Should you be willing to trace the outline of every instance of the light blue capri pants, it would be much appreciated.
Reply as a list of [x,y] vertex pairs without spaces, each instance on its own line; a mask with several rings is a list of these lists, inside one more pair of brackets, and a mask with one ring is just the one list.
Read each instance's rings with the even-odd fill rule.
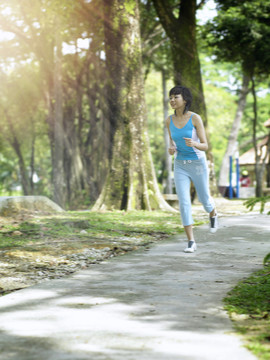
[[182,224],[185,226],[192,225],[193,223],[191,204],[190,189],[190,181],[192,180],[196,190],[199,200],[202,204],[206,212],[210,213],[215,207],[214,201],[210,195],[209,188],[209,172],[205,157],[197,160],[182,160],[174,159],[174,178],[176,190],[178,196],[179,202],[179,206],[182,220]]

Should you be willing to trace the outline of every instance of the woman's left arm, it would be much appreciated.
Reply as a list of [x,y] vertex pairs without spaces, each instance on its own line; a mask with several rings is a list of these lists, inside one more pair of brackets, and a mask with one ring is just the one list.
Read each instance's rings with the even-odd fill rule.
[[200,116],[196,114],[194,114],[192,118],[192,122],[194,126],[196,129],[198,137],[200,141],[200,142],[195,141],[190,138],[184,138],[187,146],[196,148],[199,150],[203,151],[207,151],[208,149],[208,145],[205,130],[202,120]]

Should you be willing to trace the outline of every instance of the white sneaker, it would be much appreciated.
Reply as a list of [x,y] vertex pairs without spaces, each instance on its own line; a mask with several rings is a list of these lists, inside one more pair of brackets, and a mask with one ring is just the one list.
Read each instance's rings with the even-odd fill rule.
[[188,243],[188,247],[183,251],[186,253],[192,253],[197,250],[197,246],[195,242],[196,241],[189,241]]
[[213,217],[209,217],[210,225],[209,223],[210,227],[210,231],[211,233],[215,233],[217,231],[218,227],[218,216],[217,214]]

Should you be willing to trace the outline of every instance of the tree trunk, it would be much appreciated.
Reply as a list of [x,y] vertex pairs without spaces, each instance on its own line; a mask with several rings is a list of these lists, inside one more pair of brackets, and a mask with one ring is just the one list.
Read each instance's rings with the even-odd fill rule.
[[[64,141],[64,170],[66,189],[66,199],[69,205],[73,204],[72,205],[73,207],[84,201],[85,194],[81,191],[85,189],[85,180],[83,163],[81,157],[75,123],[75,108],[71,106],[67,106],[64,112],[64,132],[65,136]],[[67,103],[71,103],[71,101],[67,101]]]
[[7,137],[16,154],[18,158],[20,174],[22,187],[24,195],[29,195],[29,181],[26,167],[21,149],[21,147],[14,128],[13,121],[5,109],[5,113],[7,120],[9,129],[12,137],[11,138]]
[[163,0],[153,0],[153,2],[160,20],[167,34],[171,41],[171,46],[174,69],[174,80],[175,84],[185,86],[191,89],[193,97],[192,109],[196,112],[200,114],[204,121],[205,127],[207,124],[206,108],[204,99],[202,82],[199,59],[196,40],[196,0],[182,0],[180,3],[179,12],[179,16],[176,18],[171,10],[170,12],[167,2]]
[[260,154],[258,150],[256,138],[257,118],[257,98],[256,93],[254,76],[253,75],[251,79],[252,81],[252,86],[251,91],[252,89],[253,103],[253,115],[254,113],[253,122],[253,145],[255,153],[255,166],[256,186],[256,197],[261,197],[262,195],[262,176],[265,164],[260,164]]
[[31,150],[30,170],[30,188],[31,194],[34,194],[34,183],[35,165],[35,142],[36,138],[35,133],[35,127],[33,119],[32,121],[32,127],[33,131],[32,135]]
[[64,168],[63,164],[64,158],[64,140],[63,117],[63,105],[62,82],[61,60],[62,56],[62,46],[59,31],[56,27],[55,39],[56,43],[55,59],[54,78],[54,126],[53,130],[54,134],[53,169],[53,175],[54,197],[55,202],[63,208],[65,204],[65,192],[66,190],[64,178]]
[[246,98],[249,91],[248,87],[249,85],[250,77],[244,74],[243,75],[242,82],[242,86],[240,91],[237,109],[230,133],[226,150],[222,163],[219,176],[219,185],[221,193],[229,184],[229,157],[233,155],[236,149],[237,145],[237,140],[238,134],[246,103]]
[[[170,145],[168,131],[167,131],[165,123],[164,124],[164,129],[165,149],[165,164],[166,178],[166,182],[165,193],[170,194],[172,194],[173,189],[172,188],[172,175],[171,177],[172,169],[172,156],[168,154],[168,149]],[[164,119],[167,119],[168,115],[168,95],[166,87],[166,83],[165,72],[166,71],[162,70],[162,79],[163,99]]]
[[196,4],[196,0],[181,0],[179,7],[179,15],[177,18],[174,14],[175,9],[171,11],[166,0],[152,0],[161,23],[171,43],[171,47],[174,70],[174,80],[175,84],[184,86],[190,88],[193,96],[192,110],[200,115],[204,123],[207,138],[209,147],[207,153],[209,162],[210,178],[210,186],[212,194],[217,192],[216,179],[214,168],[214,164],[207,124],[207,112],[204,97],[201,73],[200,64],[197,48],[196,37],[196,12],[197,8]]
[[270,132],[269,130],[267,145],[267,150],[266,159],[268,159],[268,161],[266,165],[266,187],[269,188],[270,188]]
[[174,77],[175,83],[185,86],[191,89],[193,97],[192,109],[200,115],[204,121],[205,126],[207,126],[207,119],[206,108],[204,98],[199,58],[197,49],[196,38],[196,0],[181,1],[180,10],[179,25],[177,29],[175,41],[172,44],[172,53],[174,65]]
[[[139,13],[137,1],[111,0],[104,0],[106,20],[105,29],[107,51],[106,55],[110,86],[114,88],[112,107],[110,111],[111,117],[111,128],[114,135],[112,139],[113,143],[109,172],[102,192],[93,209],[120,209],[124,210],[141,209],[149,210],[154,209],[173,210],[163,198],[159,190],[155,175],[151,156],[146,123],[147,117],[144,96],[144,87],[142,75],[141,49],[139,23]],[[112,81],[117,77],[117,83]]]

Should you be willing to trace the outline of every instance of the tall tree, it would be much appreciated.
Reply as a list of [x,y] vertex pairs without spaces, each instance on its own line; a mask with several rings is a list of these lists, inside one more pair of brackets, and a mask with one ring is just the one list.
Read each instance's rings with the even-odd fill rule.
[[[62,45],[60,20],[62,9],[57,13],[56,9],[60,9],[58,1],[51,5],[46,1],[40,9],[36,1],[32,3],[27,0],[18,3],[14,2],[10,4],[13,6],[13,17],[9,18],[1,18],[1,25],[3,29],[12,33],[16,36],[15,39],[27,52],[23,55],[28,59],[34,56],[39,63],[44,83],[44,98],[46,95],[48,106],[48,115],[49,133],[51,140],[51,147],[53,172],[54,200],[61,206],[65,206],[65,200],[64,196],[65,192],[65,182],[63,168],[63,146],[64,141],[63,124],[61,62]],[[44,8],[47,12],[44,16]]]
[[262,0],[252,0],[248,2],[232,0],[217,0],[218,15],[210,22],[205,26],[205,37],[211,47],[212,46],[214,53],[220,61],[237,62],[241,64],[244,75],[252,81],[252,92],[254,105],[253,128],[253,144],[255,151],[256,163],[255,167],[256,179],[256,195],[261,197],[262,191],[262,174],[261,167],[259,163],[260,159],[256,138],[257,120],[257,108],[255,80],[269,75],[270,49],[270,3]]
[[164,137],[163,153],[160,153],[157,160],[160,164],[161,170],[160,174],[158,178],[159,182],[163,184],[165,193],[171,194],[173,190],[172,187],[172,157],[168,154],[169,141],[169,137],[165,122],[168,116],[168,90],[166,85],[168,80],[172,79],[173,75],[173,67],[170,48],[170,41],[156,15],[156,12],[151,0],[140,2],[140,15],[142,46],[142,59],[145,71],[145,78],[147,78],[150,70],[154,69],[156,71],[160,72],[162,81],[163,105],[163,117],[164,123],[163,127]]
[[[15,0],[4,0],[0,5],[0,28],[14,34],[14,38],[0,45],[1,58],[7,65],[11,62],[13,67],[20,63],[31,62],[33,68],[33,72],[38,71],[42,82],[43,100],[47,108],[44,112],[42,108],[43,116],[46,120],[51,150],[52,174],[52,181],[54,188],[51,192],[56,202],[62,205],[67,203],[78,203],[90,195],[92,200],[97,198],[106,171],[108,151],[98,146],[105,120],[104,111],[106,100],[102,98],[103,88],[103,66],[104,62],[101,58],[102,45],[103,40],[98,20],[99,15],[97,9],[99,5],[97,0],[90,3],[83,0],[77,2],[63,1],[37,1],[23,0],[19,2]],[[89,41],[89,49],[81,49],[77,42],[87,37]],[[66,54],[67,46],[73,45],[75,52]],[[64,46],[65,54],[60,50]]]
[[64,165],[64,146],[63,111],[63,101],[62,78],[62,43],[59,20],[58,17],[55,21],[55,48],[54,91],[54,110],[53,133],[54,136],[53,141],[53,177],[54,197],[54,201],[61,206],[65,208],[65,188]]
[[[164,130],[165,148],[165,155],[166,153],[165,160],[165,164],[166,182],[166,186],[165,190],[167,194],[172,194],[173,192],[172,178],[171,174],[172,170],[172,155],[171,157],[167,150],[170,146],[170,141],[168,132],[166,128],[166,126],[164,126]],[[162,77],[162,85],[163,99],[163,103],[164,119],[167,119],[168,115],[168,93],[166,85],[166,80],[165,71],[161,71]]]
[[200,114],[203,120],[209,145],[208,152],[208,156],[210,164],[210,187],[212,192],[216,193],[216,180],[214,168],[214,163],[207,123],[207,114],[203,90],[200,63],[198,54],[196,34],[196,11],[204,5],[206,1],[202,0],[197,4],[196,0],[183,0],[179,1],[171,0],[152,0],[161,23],[170,41],[171,53],[173,64],[174,80],[175,84],[183,85],[191,89],[193,96],[192,110]]
[[110,110],[109,116],[111,129],[111,138],[104,141],[112,141],[113,145],[110,160],[110,169],[102,192],[93,209],[143,209],[150,210],[154,208],[171,209],[164,200],[158,188],[153,166],[149,145],[146,123],[147,116],[144,98],[144,86],[142,74],[141,47],[138,3],[134,0],[104,0],[104,20],[105,32],[108,91],[108,95]]
[[247,75],[243,74],[242,86],[241,86],[239,94],[238,104],[236,112],[228,140],[227,146],[222,162],[219,175],[219,179],[218,183],[221,193],[224,195],[226,187],[229,185],[229,166],[230,162],[229,159],[231,155],[232,157],[237,149],[237,143],[238,135],[246,103],[247,95],[249,91],[249,85],[250,79]]
[[206,108],[204,99],[202,81],[200,67],[200,63],[197,49],[196,30],[196,11],[206,2],[203,0],[197,5],[195,0],[181,0],[180,2],[163,0],[152,0],[161,23],[166,32],[171,44],[172,59],[174,67],[174,80],[175,84],[183,85],[191,89],[194,98],[193,103],[193,109],[202,116],[205,126],[207,123],[207,119]]
[[1,142],[4,142],[4,147],[11,146],[13,153],[12,159],[16,155],[15,159],[17,160],[21,184],[24,196],[33,194],[33,175],[35,171],[35,166],[34,161],[28,161],[29,156],[26,156],[26,150],[33,153],[35,146],[34,141],[37,129],[36,130],[38,120],[36,114],[37,108],[39,104],[41,90],[39,78],[33,73],[33,69],[28,65],[17,69],[8,75],[4,72],[0,72],[0,124]]

